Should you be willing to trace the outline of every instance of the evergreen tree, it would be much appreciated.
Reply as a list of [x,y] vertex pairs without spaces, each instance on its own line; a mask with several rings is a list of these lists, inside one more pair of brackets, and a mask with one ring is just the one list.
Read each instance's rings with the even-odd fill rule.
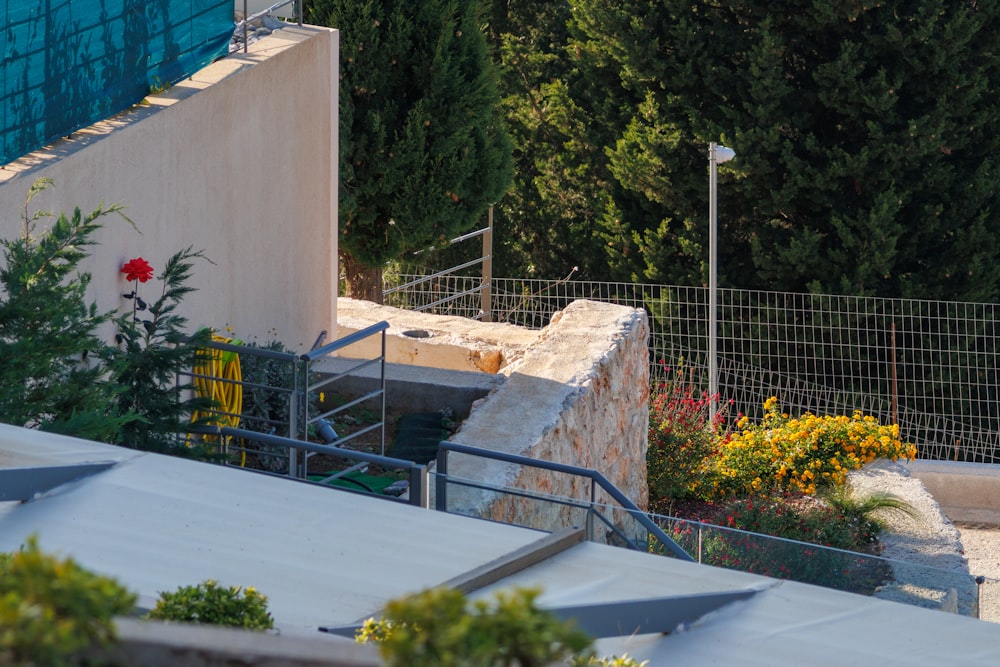
[[48,230],[37,231],[39,221],[55,216],[43,210],[29,215],[28,204],[36,194],[52,183],[47,179],[38,179],[27,193],[20,236],[0,241],[3,260],[0,275],[0,422],[99,440],[111,440],[132,415],[109,415],[109,407],[116,399],[119,389],[109,381],[100,357],[107,347],[94,332],[113,315],[98,311],[95,303],[85,301],[90,274],[76,273],[102,217],[112,213],[121,214],[121,206],[100,207],[85,215],[77,207],[71,217],[61,213]]
[[617,63],[623,88],[642,101],[609,154],[611,168],[626,196],[617,201],[633,239],[642,245],[645,277],[656,281],[699,270],[707,243],[707,143],[719,140],[737,151],[737,159],[721,168],[719,194],[720,284],[740,287],[967,300],[996,300],[1000,294],[1000,200],[994,180],[1000,106],[996,95],[1000,33],[997,2],[932,0],[832,3],[821,1],[709,3],[674,0],[571,0],[583,48]]
[[511,146],[497,109],[496,75],[488,55],[482,8],[477,1],[439,0],[408,2],[401,0],[313,0],[306,15],[311,23],[336,27],[341,33],[340,141],[340,247],[348,294],[381,303],[381,266],[405,253],[444,242],[481,222],[487,208],[501,197],[511,180]]
[[564,2],[538,2],[530,0],[495,0],[491,36],[500,65],[502,105],[514,145],[515,174],[512,189],[501,202],[496,222],[494,271],[501,275],[553,278],[574,274],[578,278],[607,278],[609,257],[602,232],[604,217],[613,204],[609,191],[613,182],[605,167],[603,148],[609,133],[616,132],[605,116],[595,123],[595,112],[603,108],[586,94],[597,77],[596,68],[588,68],[587,77],[569,46],[570,6]]

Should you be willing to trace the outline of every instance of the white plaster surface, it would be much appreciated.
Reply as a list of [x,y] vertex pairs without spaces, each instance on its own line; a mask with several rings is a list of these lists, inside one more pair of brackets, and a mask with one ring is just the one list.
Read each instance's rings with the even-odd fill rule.
[[[287,27],[251,45],[250,52],[229,55],[131,109],[0,168],[0,220],[8,221],[3,237],[20,232],[20,212],[31,183],[38,177],[52,178],[55,184],[36,198],[30,209],[72,213],[77,206],[87,214],[101,204],[122,203],[137,229],[115,217],[107,217],[80,269],[93,275],[89,294],[103,311],[124,306],[120,294],[129,288],[118,269],[128,260],[141,255],[159,272],[170,255],[187,247],[203,251],[210,261],[196,261],[190,286],[199,290],[186,296],[179,313],[188,318],[191,329],[206,325],[223,331],[228,324],[243,339],[276,337],[290,347],[306,350],[322,329],[335,330],[337,282],[338,105],[339,33],[323,27]],[[140,292],[147,301],[161,288],[157,280],[141,286]]]

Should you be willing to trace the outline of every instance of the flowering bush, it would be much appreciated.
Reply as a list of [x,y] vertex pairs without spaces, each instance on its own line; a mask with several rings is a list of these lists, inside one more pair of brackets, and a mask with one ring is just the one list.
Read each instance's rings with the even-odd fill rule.
[[721,431],[731,400],[712,412],[712,401],[706,392],[699,390],[690,379],[690,373],[681,368],[663,368],[667,379],[656,387],[651,394],[650,409],[649,445],[647,452],[647,479],[651,501],[662,500],[679,500],[694,494],[700,485],[706,460],[715,452],[720,442],[726,440],[727,434]]
[[210,330],[201,330],[188,337],[184,330],[187,322],[177,311],[183,297],[195,289],[187,286],[195,259],[207,259],[190,247],[170,256],[158,278],[162,284],[160,295],[148,303],[139,295],[139,283],[145,283],[153,277],[154,269],[141,257],[130,260],[120,269],[127,280],[133,281],[133,290],[121,295],[131,302],[131,308],[116,319],[118,330],[115,339],[117,346],[108,352],[108,364],[114,382],[121,387],[115,407],[119,414],[139,416],[122,428],[119,443],[130,447],[185,455],[206,456],[206,452],[199,449],[186,447],[177,434],[184,430],[191,415],[216,407],[210,399],[197,396],[184,398],[192,384],[178,381],[182,373],[196,366],[205,357],[204,346],[211,338]]
[[752,424],[744,417],[738,423],[736,432],[724,442],[720,442],[718,452],[711,460],[712,475],[701,492],[704,497],[717,498],[738,494],[796,492],[814,495],[818,489],[839,487],[844,484],[848,472],[858,469],[878,458],[913,460],[916,453],[915,447],[899,440],[898,425],[880,425],[874,418],[855,411],[853,416],[818,417],[810,413],[794,418],[778,411],[777,398],[771,397],[764,404],[765,416],[760,424]]

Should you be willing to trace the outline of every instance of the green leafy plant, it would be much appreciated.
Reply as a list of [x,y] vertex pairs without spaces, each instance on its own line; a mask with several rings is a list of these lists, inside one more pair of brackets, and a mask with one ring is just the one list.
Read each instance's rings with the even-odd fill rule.
[[[84,258],[103,217],[113,213],[128,221],[120,205],[100,206],[86,215],[76,208],[71,216],[43,211],[28,213],[31,200],[53,182],[49,179],[37,179],[28,191],[22,211],[21,236],[0,241],[3,262],[0,268],[0,372],[0,422],[104,441],[114,441],[120,429],[136,418],[127,411],[110,413],[107,406],[115,402],[122,389],[107,380],[107,370],[99,360],[107,346],[96,334],[97,329],[111,319],[114,313],[99,311],[94,303],[87,303],[86,292],[92,276],[76,269]],[[56,218],[47,229],[39,230],[41,221]]]
[[498,592],[492,601],[478,600],[470,606],[461,592],[453,589],[437,588],[391,601],[386,605],[383,620],[369,619],[355,638],[360,642],[378,642],[381,654],[387,665],[403,667],[444,667],[476,665],[539,667],[581,656],[585,659],[592,657],[591,640],[586,634],[534,605],[539,591],[531,589],[517,589],[509,593]]
[[131,612],[137,597],[113,579],[93,574],[70,559],[61,559],[40,551],[36,537],[32,535],[20,551],[9,554],[0,554],[0,664],[39,667],[56,667],[73,664],[73,654],[94,645],[106,645],[116,638],[112,617]]
[[123,425],[120,436],[121,444],[140,449],[187,455],[208,455],[203,449],[187,447],[178,436],[196,412],[207,412],[215,407],[211,400],[194,394],[190,382],[180,382],[179,378],[205,358],[205,344],[211,340],[211,331],[202,329],[189,336],[185,331],[186,319],[177,313],[181,299],[195,289],[188,286],[194,259],[206,259],[203,254],[188,247],[170,257],[158,277],[162,284],[160,296],[148,303],[141,297],[139,284],[150,278],[153,269],[140,258],[133,259],[122,268],[122,273],[134,283],[132,291],[122,295],[132,303],[129,309],[117,317],[116,346],[106,355],[113,382],[121,388],[114,406],[119,415],[136,415],[140,418]]
[[604,667],[647,667],[649,663],[646,661],[638,662],[626,653],[621,656],[614,656],[598,658],[593,656],[585,658],[574,659],[571,663],[574,667],[587,667],[591,666]]
[[199,585],[179,587],[175,592],[161,592],[154,609],[147,614],[148,619],[237,627],[252,630],[265,630],[273,628],[273,619],[267,609],[268,598],[252,587],[220,586],[216,580],[207,580]]

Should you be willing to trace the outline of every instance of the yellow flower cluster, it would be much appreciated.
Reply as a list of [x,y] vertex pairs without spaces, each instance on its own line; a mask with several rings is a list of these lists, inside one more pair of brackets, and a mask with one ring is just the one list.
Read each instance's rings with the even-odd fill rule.
[[872,417],[856,412],[851,416],[819,417],[810,413],[794,418],[779,412],[776,397],[771,397],[764,404],[765,416],[761,424],[751,424],[744,418],[737,423],[737,429],[730,438],[721,444],[717,456],[705,462],[708,487],[702,491],[712,497],[751,492],[777,492],[788,491],[814,494],[818,488],[843,485],[849,472],[860,468],[878,458],[912,460],[916,453],[915,447],[900,440],[897,425],[881,425]]

